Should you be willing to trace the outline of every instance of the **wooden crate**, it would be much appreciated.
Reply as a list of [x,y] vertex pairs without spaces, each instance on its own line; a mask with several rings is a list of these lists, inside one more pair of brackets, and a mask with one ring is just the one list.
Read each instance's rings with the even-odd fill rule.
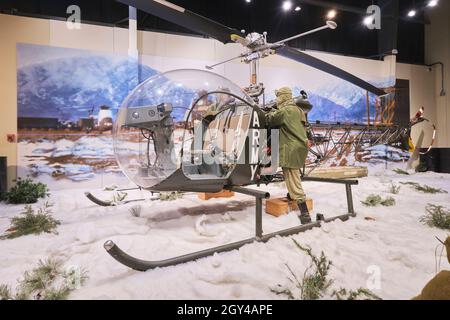
[[235,196],[235,193],[231,191],[227,190],[222,190],[221,192],[215,193],[199,193],[197,194],[199,199],[203,200],[207,200],[215,198],[231,198]]
[[347,166],[345,167],[334,167],[318,168],[312,171],[308,176],[311,177],[323,178],[338,179],[350,179],[366,177],[368,176],[368,167]]
[[[299,210],[296,202],[294,201],[289,201],[286,197],[284,198],[280,198],[270,199],[266,201],[266,213],[274,216],[277,217],[287,214],[291,211],[294,211]],[[310,213],[313,211],[313,200],[311,199],[307,199],[306,201],[308,209],[309,209]]]

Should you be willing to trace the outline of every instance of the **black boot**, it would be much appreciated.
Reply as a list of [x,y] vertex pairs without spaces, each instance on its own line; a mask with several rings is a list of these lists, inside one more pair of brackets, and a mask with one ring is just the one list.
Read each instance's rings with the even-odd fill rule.
[[308,208],[306,202],[298,201],[297,204],[299,208],[300,212],[300,214],[299,218],[301,222],[302,225],[308,224],[312,222]]

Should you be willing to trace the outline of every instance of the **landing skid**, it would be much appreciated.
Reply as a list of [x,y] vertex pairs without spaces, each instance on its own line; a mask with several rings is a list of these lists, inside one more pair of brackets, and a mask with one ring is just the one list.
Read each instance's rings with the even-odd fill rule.
[[[112,201],[108,201],[102,200],[93,195],[91,192],[86,192],[85,195],[89,200],[98,205],[104,207],[110,207],[118,205]],[[121,201],[120,204],[126,204],[130,203],[137,202],[145,201],[147,199],[132,199],[134,200]],[[131,190],[139,190],[139,188],[135,189],[128,189]]]
[[262,200],[270,198],[270,194],[265,192],[258,191],[240,187],[229,187],[228,189],[237,193],[249,195],[254,197],[256,202],[255,219],[255,237],[221,246],[188,254],[161,261],[146,261],[130,256],[118,247],[114,242],[110,240],[105,243],[104,247],[109,254],[118,262],[132,269],[139,271],[145,271],[157,268],[163,268],[193,261],[210,256],[216,253],[226,252],[238,249],[245,245],[257,242],[266,242],[277,236],[283,237],[292,235],[319,227],[323,224],[340,219],[340,220],[345,221],[352,217],[356,217],[353,207],[353,201],[352,197],[351,186],[359,184],[357,180],[339,180],[315,178],[307,180],[317,182],[344,184],[346,188],[347,201],[349,213],[320,221],[283,230],[270,234],[264,235],[262,225]]

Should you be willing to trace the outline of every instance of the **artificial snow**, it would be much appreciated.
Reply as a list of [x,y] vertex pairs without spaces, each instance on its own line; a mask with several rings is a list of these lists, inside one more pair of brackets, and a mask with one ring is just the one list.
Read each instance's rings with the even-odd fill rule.
[[[62,259],[67,267],[79,266],[87,269],[89,278],[85,285],[71,294],[70,299],[283,299],[270,291],[278,285],[290,287],[288,265],[300,279],[310,264],[310,259],[294,246],[293,238],[303,245],[309,245],[318,256],[322,250],[333,263],[329,276],[334,280],[333,289],[367,287],[384,299],[409,299],[420,293],[425,284],[435,275],[435,249],[438,243],[435,237],[446,239],[448,232],[423,225],[419,221],[428,203],[449,207],[450,194],[425,194],[403,185],[398,195],[388,195],[389,184],[412,181],[450,191],[449,175],[434,173],[415,174],[410,176],[398,175],[382,166],[370,169],[370,176],[360,180],[360,185],[354,187],[354,202],[358,216],[346,222],[337,221],[292,237],[275,238],[266,243],[254,243],[231,252],[224,253],[181,265],[153,270],[143,273],[131,270],[115,261],[103,248],[104,242],[111,239],[130,255],[147,260],[160,260],[244,239],[254,235],[254,201],[250,196],[238,195],[230,199],[199,200],[195,194],[186,194],[182,199],[166,202],[148,200],[142,204],[141,217],[133,217],[129,210],[137,203],[105,208],[96,206],[83,196],[86,189],[61,190],[54,188],[49,199],[40,201],[36,208],[46,200],[54,204],[53,215],[62,222],[58,229],[58,234],[31,235],[11,240],[0,240],[0,282],[15,286],[18,279],[41,259],[52,257]],[[305,190],[314,201],[315,212],[329,216],[346,213],[345,188],[340,184],[304,183]],[[292,213],[278,218],[264,214],[263,221],[265,234],[298,225],[298,218]],[[364,207],[360,202],[372,193],[396,198],[396,207]],[[0,204],[0,234],[9,228],[9,219],[21,212],[23,206]],[[282,184],[273,184],[260,189],[270,191],[273,198],[287,194]],[[144,191],[129,192],[128,199],[152,196]],[[109,201],[113,194],[100,189],[95,194]],[[448,268],[443,259],[442,268]]]

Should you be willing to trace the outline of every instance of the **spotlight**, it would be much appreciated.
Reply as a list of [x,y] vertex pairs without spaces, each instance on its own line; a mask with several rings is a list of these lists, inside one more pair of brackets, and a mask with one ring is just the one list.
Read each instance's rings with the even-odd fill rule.
[[337,13],[337,11],[335,10],[330,10],[327,14],[327,18],[330,19],[334,19],[336,17]]
[[438,4],[438,0],[430,0],[427,5],[429,7],[434,7]]
[[363,24],[367,26],[371,24],[373,22],[373,18],[372,16],[368,16],[364,18],[363,23]]
[[301,11],[301,7],[299,6],[298,5],[295,9],[296,13],[297,12]]
[[287,0],[283,2],[282,7],[284,11],[288,11],[292,9],[293,4],[292,1]]
[[251,0],[246,0],[247,3],[251,3]]
[[416,10],[412,9],[414,10],[410,10],[408,13],[408,17],[414,17],[416,14]]

